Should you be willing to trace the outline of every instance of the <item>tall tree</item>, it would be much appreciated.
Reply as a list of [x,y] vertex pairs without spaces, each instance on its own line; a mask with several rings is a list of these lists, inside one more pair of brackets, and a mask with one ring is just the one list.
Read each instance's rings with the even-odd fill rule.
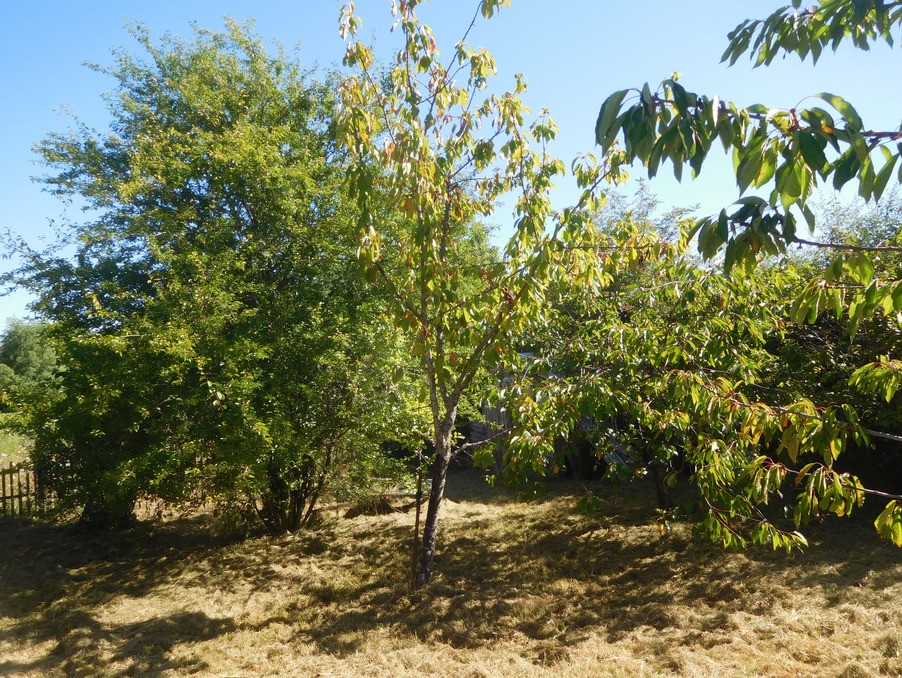
[[68,133],[50,135],[37,149],[48,169],[44,184],[62,198],[86,201],[89,220],[71,225],[77,251],[71,259],[33,253],[18,277],[38,293],[35,309],[51,321],[64,368],[62,399],[35,420],[35,462],[55,485],[63,507],[81,506],[85,520],[108,525],[127,520],[137,496],[148,493],[172,499],[214,497],[225,508],[275,531],[294,530],[310,518],[325,483],[356,474],[339,472],[351,465],[379,465],[379,435],[405,417],[402,400],[377,368],[403,356],[403,338],[381,321],[383,300],[360,283],[353,208],[342,189],[345,159],[335,139],[333,82],[317,80],[281,52],[271,57],[249,28],[230,22],[224,34],[200,31],[188,42],[169,36],[156,43],[142,27],[132,30],[148,56],[143,59],[122,52],[107,72],[119,85],[109,99],[111,130],[99,133],[81,126]]

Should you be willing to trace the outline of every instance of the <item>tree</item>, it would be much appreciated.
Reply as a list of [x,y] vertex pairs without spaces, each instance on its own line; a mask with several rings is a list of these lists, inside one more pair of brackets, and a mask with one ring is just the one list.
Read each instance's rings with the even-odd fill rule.
[[[575,173],[583,191],[579,204],[557,213],[551,209],[550,198],[554,177],[564,174],[564,165],[545,148],[557,131],[546,112],[527,127],[524,121],[527,111],[519,97],[526,85],[518,75],[515,92],[487,94],[487,83],[496,68],[489,52],[469,46],[464,35],[447,63],[441,62],[432,31],[415,17],[416,0],[397,0],[391,5],[404,43],[386,74],[376,68],[371,50],[355,37],[361,23],[350,4],[342,12],[342,36],[349,39],[344,63],[359,70],[341,85],[341,137],[352,159],[348,180],[360,210],[360,253],[371,275],[391,297],[395,323],[406,332],[419,359],[419,370],[426,382],[432,439],[435,451],[431,493],[423,530],[414,585],[423,587],[432,575],[440,508],[454,443],[453,434],[461,403],[489,367],[517,360],[518,334],[531,323],[542,322],[546,294],[557,278],[568,275],[596,285],[596,254],[584,241],[593,234],[584,228],[599,200],[598,189],[609,170],[587,159],[576,164]],[[499,259],[487,245],[483,220],[491,216],[506,195],[514,202],[514,233]],[[489,17],[507,0],[482,0],[476,13]],[[535,439],[536,446],[549,449],[553,438]]]
[[224,511],[273,531],[295,530],[313,517],[317,499],[329,483],[391,472],[379,451],[380,436],[411,421],[402,393],[382,375],[408,351],[398,333],[381,321],[384,300],[363,285],[355,252],[354,210],[342,189],[345,162],[335,138],[333,82],[317,81],[281,52],[272,58],[248,28],[230,22],[224,34],[198,30],[190,42],[167,36],[156,45],[143,27],[132,29],[148,60],[121,53],[107,72],[119,85],[110,99],[111,129],[103,134],[81,126],[66,134],[51,134],[37,148],[50,173],[42,181],[62,199],[82,199],[90,210],[85,221],[71,225],[77,252],[68,258],[30,252],[18,279],[39,295],[34,308],[49,321],[64,370],[61,399],[32,417],[35,462],[59,496],[61,509],[80,508],[84,521],[112,526],[128,520],[137,497],[151,495],[174,501],[214,499]]
[[0,428],[21,430],[28,417],[28,409],[45,404],[53,399],[58,388],[57,365],[57,356],[50,343],[46,326],[40,323],[15,320],[10,321],[0,339]]
[[[529,441],[541,431],[554,431],[562,437],[577,429],[585,431],[599,458],[615,451],[613,472],[624,472],[620,459],[629,464],[628,477],[650,473],[655,479],[663,526],[672,518],[674,509],[683,514],[689,507],[672,507],[667,486],[676,482],[678,468],[691,468],[700,491],[697,502],[706,516],[720,516],[725,506],[743,504],[743,512],[755,519],[728,531],[719,521],[708,526],[726,545],[741,545],[747,537],[775,539],[782,545],[796,536],[775,527],[750,503],[734,496],[735,481],[722,488],[706,482],[713,473],[737,479],[760,440],[756,437],[739,435],[746,424],[737,403],[756,398],[763,387],[762,378],[773,361],[767,342],[780,326],[780,309],[770,270],[729,278],[715,268],[703,267],[688,253],[687,222],[683,219],[683,237],[672,239],[652,222],[629,213],[600,225],[600,250],[606,284],[595,289],[563,283],[555,292],[544,325],[531,327],[524,340],[532,362],[506,390],[508,408],[520,433],[512,439],[508,473],[515,476],[531,470],[543,461]],[[712,465],[711,450],[723,450]]]
[[0,339],[0,386],[6,398],[13,397],[10,391],[46,387],[53,379],[56,367],[56,356],[45,335],[46,328],[38,323],[30,323],[12,319]]
[[[862,420],[877,428],[892,431],[898,427],[897,403],[886,400],[884,393],[864,393],[849,381],[856,368],[899,352],[897,322],[891,315],[874,314],[862,319],[855,332],[851,334],[849,316],[835,311],[831,313],[820,313],[812,323],[788,323],[785,336],[773,349],[780,354],[780,362],[770,380],[798,389],[816,402],[846,402],[854,405]],[[815,207],[822,240],[854,247],[875,247],[898,244],[902,207],[898,191],[888,191],[877,205],[860,200],[845,205],[834,198],[822,202]],[[829,250],[808,248],[793,251],[778,267],[802,283],[818,277],[831,265],[834,255]],[[901,278],[898,257],[891,252],[873,252],[868,257],[878,279],[893,280]],[[784,293],[784,304],[789,305],[791,292]]]
[[[878,277],[869,253],[899,253],[902,249],[885,244],[858,246],[809,240],[798,235],[798,224],[805,222],[813,233],[816,218],[808,202],[818,182],[830,180],[836,190],[855,180],[862,198],[878,200],[893,179],[901,150],[899,131],[868,130],[850,102],[830,92],[813,95],[834,111],[816,105],[801,107],[810,97],[787,109],[757,105],[746,108],[690,92],[672,77],[653,92],[648,84],[638,89],[615,92],[601,105],[595,136],[605,152],[624,153],[626,163],[641,160],[651,178],[669,160],[678,180],[686,164],[698,175],[711,148],[718,142],[732,154],[739,193],[766,187],[768,196],[741,196],[734,209],[700,221],[696,228],[699,252],[708,260],[722,251],[725,271],[752,270],[764,255],[782,254],[791,243],[836,251],[825,270],[796,295],[792,313],[796,320],[814,322],[824,310],[847,315],[850,334],[854,335],[863,319],[879,312],[898,325],[897,313],[902,307],[902,281]],[[752,448],[726,471],[715,468],[724,458],[716,439],[700,436],[699,456],[715,469],[706,482],[710,492],[722,493],[724,500],[744,494],[755,503],[764,502],[792,476],[802,489],[794,505],[797,526],[822,509],[845,515],[870,492],[891,500],[875,523],[880,533],[902,547],[902,496],[866,490],[854,476],[836,471],[833,464],[850,439],[863,440],[869,435],[890,435],[861,427],[853,408],[834,403],[819,407],[806,398],[793,403],[775,404],[738,397],[734,388],[716,389],[716,398],[707,404],[708,410],[742,422],[729,441],[779,442],[777,454],[755,454]],[[816,62],[826,47],[836,48],[844,39],[863,49],[879,37],[891,44],[902,18],[902,6],[880,0],[826,0],[803,11],[798,0],[761,21],[744,21],[730,34],[723,60],[735,61],[748,51],[757,66],[770,64],[777,54],[793,53]],[[860,367],[852,382],[870,390],[883,390],[891,399],[899,383],[899,361],[888,359]],[[749,520],[748,504],[729,503],[719,522],[708,523],[719,537],[738,520]],[[744,415],[728,414],[723,406],[742,409]],[[702,454],[704,444],[716,452]],[[771,536],[760,531],[759,541]],[[894,181],[902,181],[902,169]]]

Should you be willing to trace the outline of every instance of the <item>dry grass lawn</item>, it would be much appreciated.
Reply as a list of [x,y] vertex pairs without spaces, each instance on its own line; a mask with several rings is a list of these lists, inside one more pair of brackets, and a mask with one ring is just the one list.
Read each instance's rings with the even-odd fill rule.
[[902,674],[902,552],[877,539],[867,517],[812,528],[810,551],[790,556],[757,550],[733,555],[692,537],[684,525],[663,538],[649,521],[654,495],[646,485],[594,488],[605,497],[601,511],[589,517],[573,510],[583,486],[559,482],[542,500],[519,503],[467,472],[451,476],[443,520],[436,578],[427,590],[412,594],[407,587],[412,515],[396,514],[345,519],[332,511],[317,529],[292,536],[231,541],[213,536],[204,517],[148,523],[123,534],[91,535],[70,527],[0,522],[0,676],[408,676],[437,674],[448,676],[857,676]]

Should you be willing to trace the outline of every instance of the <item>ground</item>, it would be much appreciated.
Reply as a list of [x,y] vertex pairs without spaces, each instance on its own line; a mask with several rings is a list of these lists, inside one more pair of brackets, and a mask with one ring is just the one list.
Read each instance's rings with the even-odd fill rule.
[[809,550],[788,556],[758,549],[731,554],[692,536],[690,526],[679,525],[662,537],[652,519],[654,497],[650,485],[591,486],[602,499],[594,514],[579,513],[574,506],[587,489],[579,483],[554,483],[547,495],[526,504],[489,487],[471,471],[452,474],[443,513],[434,583],[416,594],[408,589],[413,518],[410,513],[344,518],[338,507],[326,512],[316,529],[284,537],[260,537],[239,541],[214,535],[205,516],[144,523],[123,533],[89,534],[72,527],[0,521],[0,676],[406,676],[438,674],[446,676],[856,676],[902,675],[902,552],[875,536],[870,516],[811,527]]

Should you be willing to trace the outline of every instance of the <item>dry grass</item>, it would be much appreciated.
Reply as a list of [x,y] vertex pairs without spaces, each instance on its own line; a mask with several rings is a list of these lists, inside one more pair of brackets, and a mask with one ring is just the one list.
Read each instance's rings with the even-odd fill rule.
[[902,673],[902,553],[875,537],[867,519],[839,522],[811,531],[812,549],[792,556],[759,551],[731,555],[693,538],[682,525],[663,539],[648,521],[653,497],[649,487],[606,488],[603,510],[591,517],[573,512],[581,486],[559,484],[543,499],[526,505],[486,487],[471,473],[451,477],[434,583],[415,595],[406,588],[412,516],[396,514],[343,519],[333,512],[316,530],[293,536],[232,542],[212,536],[203,517],[148,524],[122,534],[90,535],[69,527],[0,523],[0,675],[45,676],[289,675],[306,676],[473,676],[860,676]]
[[25,437],[4,431],[0,431],[0,466],[5,467],[10,463],[18,463],[26,460],[28,455],[28,448],[29,442]]

